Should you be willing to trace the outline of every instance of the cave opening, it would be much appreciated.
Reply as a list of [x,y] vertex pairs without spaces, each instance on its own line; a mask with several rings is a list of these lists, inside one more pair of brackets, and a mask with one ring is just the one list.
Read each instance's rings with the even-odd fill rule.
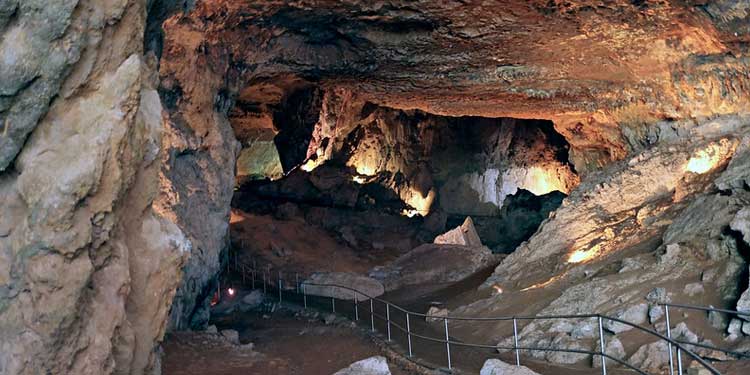
[[[568,156],[570,146],[549,120],[438,115],[416,110],[404,110],[378,105],[370,101],[350,102],[344,94],[300,81],[281,87],[264,82],[242,90],[228,118],[243,149],[239,151],[230,235],[232,246],[252,255],[256,261],[305,273],[320,271],[364,272],[392,261],[421,245],[431,243],[442,233],[459,226],[469,217],[482,244],[496,253],[509,253],[536,232],[540,224],[578,183],[578,175]],[[328,262],[332,253],[338,262]]]

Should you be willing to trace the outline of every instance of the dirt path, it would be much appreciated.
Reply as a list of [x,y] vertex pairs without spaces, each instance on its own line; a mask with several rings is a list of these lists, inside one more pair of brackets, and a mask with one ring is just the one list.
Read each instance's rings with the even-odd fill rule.
[[[230,327],[240,332],[240,341],[244,343],[253,342],[254,348],[232,345],[212,334],[187,332],[168,335],[164,347],[165,352],[162,362],[164,375],[203,375],[207,374],[228,375],[329,375],[359,360],[378,355],[383,355],[380,349],[370,339],[349,327],[337,325],[327,325],[319,319],[311,319],[295,316],[287,312],[280,312],[265,318],[260,314],[241,314],[217,323],[220,329]],[[406,375],[407,373],[390,363],[393,375]]]

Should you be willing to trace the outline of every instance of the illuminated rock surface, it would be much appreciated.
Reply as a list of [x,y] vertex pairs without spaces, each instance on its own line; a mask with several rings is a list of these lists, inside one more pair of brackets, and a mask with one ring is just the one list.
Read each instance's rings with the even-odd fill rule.
[[347,368],[336,372],[332,375],[390,375],[391,373],[385,358],[379,356],[365,359],[354,363]]
[[508,364],[497,359],[488,359],[484,364],[480,372],[480,375],[537,375],[539,374],[523,366],[517,366]]
[[479,237],[474,227],[473,222],[470,217],[467,217],[463,224],[435,238],[434,243],[437,244],[448,244],[468,246],[478,247],[482,247],[481,239]]

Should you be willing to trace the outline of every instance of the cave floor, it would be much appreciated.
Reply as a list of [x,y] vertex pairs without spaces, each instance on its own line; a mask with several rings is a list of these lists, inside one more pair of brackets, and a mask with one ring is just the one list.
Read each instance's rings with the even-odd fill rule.
[[[393,327],[391,343],[385,343],[386,323],[376,320],[377,335],[369,334],[369,310],[365,304],[360,305],[358,325],[342,317],[329,324],[325,323],[330,306],[329,299],[316,300],[309,296],[308,303],[315,309],[304,312],[300,307],[301,301],[286,304],[293,297],[285,295],[285,302],[280,309],[273,303],[265,304],[272,307],[264,312],[233,313],[213,321],[219,329],[236,329],[243,344],[253,342],[253,346],[232,345],[221,339],[219,335],[199,332],[179,332],[168,335],[164,343],[163,373],[168,375],[219,374],[331,374],[359,360],[377,355],[389,357],[389,365],[394,375],[415,374],[413,365],[398,367],[410,362],[402,357],[408,349],[406,334]],[[429,306],[438,303],[451,307],[459,301],[481,297],[475,287],[486,277],[487,270],[459,283],[447,285],[443,284],[420,288],[407,288],[386,294],[385,298],[413,311],[426,311]],[[451,347],[453,365],[458,374],[477,374],[486,359],[496,357],[510,364],[515,360],[512,354],[498,354],[495,350],[467,348],[455,345]],[[428,368],[445,367],[446,352],[444,344],[414,338],[412,343],[416,362]],[[563,366],[533,360],[522,353],[521,360],[522,364],[541,374],[571,375],[576,374],[601,374],[600,370],[584,364]],[[431,324],[412,316],[411,325],[412,332],[431,337],[442,337],[444,333],[442,324]],[[461,342],[476,342],[476,330],[458,325],[451,328],[451,340]],[[724,374],[745,374],[750,366],[747,361],[732,361],[716,364]],[[352,303],[341,302],[336,305],[336,311],[339,316],[354,318],[354,312]],[[405,316],[391,309],[393,323],[405,326]],[[634,373],[616,368],[608,368],[610,374],[629,374]],[[386,316],[385,307],[375,304],[375,314]],[[400,357],[399,361],[393,361],[394,354]]]
[[[320,320],[300,318],[286,311],[279,311],[270,316],[250,313],[242,315],[242,323],[224,321],[240,332],[240,338],[242,343],[253,342],[253,347],[231,345],[222,340],[210,340],[206,336],[219,336],[214,334],[182,332],[168,335],[165,341],[162,363],[163,373],[167,375],[180,375],[215,374],[220,375],[279,374],[329,375],[359,360],[378,355],[384,355],[381,349],[369,338],[358,331],[342,325],[327,325]],[[389,363],[393,375],[404,375],[409,373]]]

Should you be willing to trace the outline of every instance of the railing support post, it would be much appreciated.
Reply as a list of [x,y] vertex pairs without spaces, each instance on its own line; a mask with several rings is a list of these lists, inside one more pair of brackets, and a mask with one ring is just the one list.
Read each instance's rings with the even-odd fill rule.
[[387,341],[391,341],[391,333],[390,314],[390,304],[386,302],[386,310],[387,330]]
[[283,289],[282,280],[281,271],[279,271],[278,276],[278,280],[279,298],[279,303],[283,302],[282,301],[282,287]]
[[305,284],[302,284],[302,289],[303,299],[304,309],[307,309],[307,297],[306,293]]
[[603,329],[602,318],[600,315],[598,318],[598,323],[600,343],[600,354],[602,369],[602,375],[607,375],[606,366],[606,357],[604,356],[605,352],[605,345]]
[[449,371],[451,369],[452,369],[451,357],[450,348],[450,341],[448,327],[448,319],[447,316],[444,320],[445,333],[446,343],[447,361]]
[[374,311],[373,306],[374,306],[372,297],[371,299],[370,297],[370,306],[371,324],[371,331],[374,332],[375,332],[374,318]]
[[410,325],[410,318],[408,310],[406,313],[406,319],[407,335],[408,345],[409,357],[413,357],[412,348],[411,336]]
[[360,320],[359,319],[358,307],[358,303],[357,292],[355,291],[353,292],[354,302],[355,320],[356,321]]
[[254,291],[255,288],[256,272],[254,268],[252,271],[251,269],[251,289],[253,289]]
[[678,348],[676,349],[677,353],[677,359],[678,375],[682,375],[683,374],[682,361],[681,354],[681,350]]
[[295,273],[295,289],[296,293],[298,293],[300,292],[299,275],[298,273]]
[[331,297],[332,313],[335,313],[336,312],[335,307],[335,298],[333,297]]
[[513,321],[514,345],[516,360],[516,365],[520,367],[520,352],[518,344],[517,320],[514,316]]
[[[663,305],[665,314],[666,324],[666,330],[667,338],[671,339],[671,331],[670,322],[669,305]],[[670,375],[674,375],[674,364],[672,346],[671,342],[668,342],[668,347],[669,355],[668,353],[669,361]]]
[[267,283],[266,274],[264,271],[263,276],[263,290],[264,296],[267,292]]

